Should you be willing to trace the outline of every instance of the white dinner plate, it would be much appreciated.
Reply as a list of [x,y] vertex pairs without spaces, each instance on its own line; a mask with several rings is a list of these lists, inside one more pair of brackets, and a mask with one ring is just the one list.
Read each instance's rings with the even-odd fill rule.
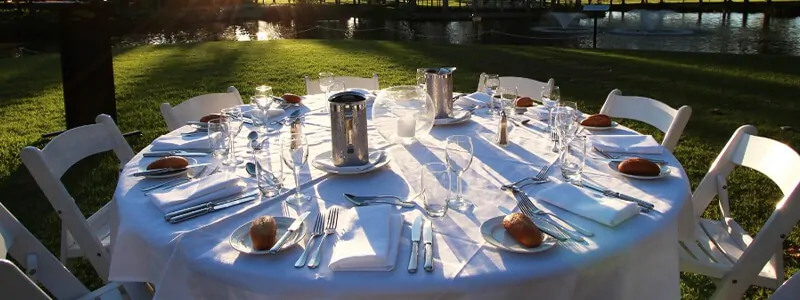
[[488,220],[481,225],[481,232],[485,241],[499,249],[517,253],[536,253],[548,250],[555,246],[557,242],[555,238],[543,233],[544,238],[542,242],[539,246],[530,248],[524,246],[518,243],[505,229],[503,225],[503,220],[505,216],[499,216]]
[[623,173],[618,171],[618,166],[621,162],[609,162],[609,167],[614,171],[620,175],[625,177],[643,180],[653,180],[663,178],[670,174],[670,169],[667,164],[658,164],[660,171],[659,175],[655,176],[646,176],[634,175]]
[[613,121],[611,121],[611,126],[605,127],[597,127],[580,125],[584,128],[588,130],[599,131],[603,131],[610,130],[615,128],[619,125],[617,122]]
[[[247,222],[236,229],[231,235],[229,239],[230,245],[235,249],[241,252],[249,254],[268,254],[268,250],[256,250],[252,248],[252,243],[249,232],[251,222]],[[289,237],[279,251],[280,252],[285,250],[299,243],[306,234],[306,227],[304,222],[293,235]],[[295,220],[294,218],[286,217],[274,217],[276,222],[277,227],[276,242],[287,230],[287,229]]]
[[452,125],[459,124],[469,121],[471,118],[472,113],[469,111],[453,111],[454,117],[450,118],[442,119],[434,119],[434,126]]
[[334,166],[331,155],[331,150],[320,154],[315,157],[312,162],[312,166],[322,171],[333,174],[348,175],[359,174],[371,172],[380,168],[387,164],[390,160],[390,158],[386,152],[382,150],[369,149],[369,164],[361,166],[338,167]]
[[[158,179],[169,178],[181,176],[186,174],[191,170],[194,168],[187,168],[187,169],[176,171],[164,173],[160,173],[156,175],[144,175],[143,178]],[[183,157],[185,158],[189,161],[189,165],[195,164],[198,162],[194,159],[189,157]],[[140,168],[140,171],[147,171],[146,166],[142,168]]]

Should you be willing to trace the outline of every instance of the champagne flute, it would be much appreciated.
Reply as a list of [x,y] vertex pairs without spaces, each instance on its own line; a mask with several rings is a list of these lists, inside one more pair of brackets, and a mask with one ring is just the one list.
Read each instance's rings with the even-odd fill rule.
[[221,111],[221,114],[226,124],[228,136],[228,151],[226,159],[223,162],[224,165],[229,166],[237,165],[243,161],[237,158],[234,152],[235,144],[235,138],[239,133],[243,125],[243,119],[241,109],[237,106],[234,107],[226,108]]
[[484,82],[484,86],[486,90],[485,92],[490,95],[490,99],[488,104],[489,110],[489,115],[494,115],[494,103],[493,98],[496,90],[500,85],[499,74],[486,74]]
[[462,190],[462,176],[469,168],[473,159],[473,144],[471,139],[469,136],[459,135],[454,135],[446,138],[446,162],[449,170],[456,174],[456,197],[449,202],[450,208],[460,211],[466,211],[474,204],[463,198]]
[[286,202],[299,205],[311,199],[311,197],[300,192],[299,170],[307,163],[308,153],[308,143],[304,134],[299,133],[298,133],[284,135],[281,140],[281,158],[286,166],[291,169],[296,183],[295,194],[288,197]]

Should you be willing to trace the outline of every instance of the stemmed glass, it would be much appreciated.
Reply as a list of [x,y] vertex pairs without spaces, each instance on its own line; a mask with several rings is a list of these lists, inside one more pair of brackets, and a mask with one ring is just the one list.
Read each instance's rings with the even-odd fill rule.
[[234,152],[235,138],[239,133],[243,125],[243,119],[241,109],[237,106],[232,107],[221,110],[221,114],[226,124],[228,136],[228,151],[227,158],[223,162],[224,165],[228,166],[237,165],[243,161],[237,158]]
[[546,85],[542,90],[541,96],[543,104],[548,111],[548,125],[547,132],[553,132],[553,121],[554,123],[553,111],[560,101],[560,90],[558,86],[554,86],[552,89],[548,89]]
[[559,138],[559,149],[565,149],[565,145],[569,144],[575,136],[580,127],[578,121],[578,114],[577,105],[575,102],[567,101],[561,101],[554,111],[554,126]]
[[325,92],[326,98],[327,100],[330,86],[333,85],[334,81],[334,74],[330,72],[322,72],[318,74],[319,76],[319,84],[321,91]]
[[416,71],[416,78],[417,86],[418,86],[424,90],[426,86],[426,78],[425,74],[427,70],[426,68],[417,68]]
[[345,83],[342,81],[335,81],[329,86],[328,91],[328,97],[336,93],[345,91],[346,89]]
[[[499,74],[486,74],[484,81],[484,85],[486,90],[486,93],[490,95],[490,98],[494,96],[495,92],[500,85]],[[493,116],[494,110],[494,102],[491,98],[488,104],[489,108],[489,114]]]
[[472,203],[463,198],[462,191],[462,176],[469,168],[473,159],[473,144],[471,139],[469,136],[459,135],[454,135],[446,138],[446,162],[449,170],[456,174],[456,197],[449,202],[450,208],[460,211],[465,211],[473,205]]
[[300,189],[299,170],[307,163],[308,153],[308,143],[304,134],[300,133],[293,133],[282,136],[281,143],[281,158],[286,166],[292,170],[296,185],[295,194],[288,197],[287,202],[294,204],[301,204],[311,199],[311,196],[300,194]]

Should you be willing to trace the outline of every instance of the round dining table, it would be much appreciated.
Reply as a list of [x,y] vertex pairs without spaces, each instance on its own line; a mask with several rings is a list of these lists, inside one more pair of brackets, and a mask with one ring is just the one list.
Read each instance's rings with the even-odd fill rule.
[[[287,108],[287,114],[300,108],[304,114],[303,131],[309,143],[309,162],[300,171],[301,190],[313,199],[296,206],[285,201],[289,191],[174,224],[165,221],[164,215],[140,189],[164,181],[131,176],[155,158],[141,155],[151,150],[148,146],[127,163],[120,175],[113,202],[112,255],[109,281],[153,282],[157,299],[284,298],[438,298],[609,299],[676,299],[680,298],[678,239],[678,221],[691,199],[688,178],[681,165],[668,150],[656,157],[668,163],[670,171],[666,177],[655,180],[640,180],[619,176],[592,151],[588,151],[583,177],[599,185],[654,204],[653,211],[640,213],[612,228],[543,202],[537,204],[541,208],[594,233],[581,242],[573,240],[559,242],[549,250],[528,254],[514,253],[499,249],[485,241],[481,233],[482,222],[518,211],[516,198],[499,186],[533,175],[556,159],[545,123],[537,120],[513,128],[509,133],[509,145],[501,147],[494,142],[497,118],[484,109],[477,109],[467,123],[433,127],[429,134],[410,144],[390,144],[371,125],[368,130],[369,148],[386,150],[390,162],[385,166],[369,173],[354,175],[329,174],[311,166],[312,158],[331,149],[331,123],[324,95],[304,95],[303,106]],[[393,213],[402,216],[403,224],[394,268],[388,271],[332,271],[329,267],[331,249],[336,243],[336,236],[323,246],[320,266],[314,269],[293,267],[308,239],[275,255],[257,255],[242,253],[232,247],[228,239],[234,230],[261,215],[296,217],[306,211],[311,212],[304,225],[309,231],[314,225],[315,216],[332,207],[348,209],[354,206],[343,197],[343,193],[362,195],[392,195],[412,199],[417,205],[413,208],[393,207]],[[420,197],[414,197],[420,190],[420,171],[424,163],[445,161],[445,139],[453,134],[471,136],[475,154],[472,164],[463,175],[464,197],[475,205],[468,211],[449,210],[443,218],[427,218]],[[411,249],[411,225],[420,214],[433,223],[433,271],[407,272]],[[523,190],[532,197],[539,191],[564,181],[557,166],[548,171],[550,183],[528,186]],[[253,129],[247,123],[236,139],[236,152],[245,162],[249,158],[246,135]],[[239,174],[252,190],[257,185],[241,165],[231,167],[221,166],[220,171]],[[622,125],[601,134],[638,134]],[[260,139],[277,139],[280,133],[260,134]],[[174,135],[194,130],[186,126],[167,134]],[[294,179],[288,175],[284,181],[287,188],[294,188]],[[208,157],[192,157],[199,163],[217,161]],[[281,150],[275,147],[269,152],[277,158]],[[588,136],[598,132],[584,131]]]

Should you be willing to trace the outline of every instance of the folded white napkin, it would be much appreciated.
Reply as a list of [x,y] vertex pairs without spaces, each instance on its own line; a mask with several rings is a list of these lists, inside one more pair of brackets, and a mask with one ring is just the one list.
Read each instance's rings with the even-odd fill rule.
[[242,193],[247,185],[242,182],[239,177],[231,173],[225,172],[220,172],[186,183],[182,184],[164,192],[155,192],[148,195],[156,206],[165,213],[171,211],[188,207],[197,204]]
[[203,134],[183,136],[176,133],[172,133],[170,134],[164,135],[158,138],[153,141],[151,150],[155,151],[170,150],[195,149],[210,149],[210,142],[208,136]]
[[334,246],[329,267],[332,271],[393,271],[396,261],[403,221],[401,216],[397,214],[392,214],[393,207],[388,205],[375,205],[373,206],[362,206],[349,209],[346,214],[342,228],[343,233]]
[[548,109],[543,106],[539,105],[540,106],[531,107],[527,108],[527,110],[524,114],[524,115],[529,117],[530,118],[542,121],[547,120],[548,120],[549,116],[549,112]]
[[593,146],[601,150],[611,152],[620,152],[644,154],[660,154],[664,151],[659,143],[650,135],[594,135],[590,137]]
[[640,212],[638,205],[632,202],[626,202],[622,200],[607,198],[603,196],[597,198],[580,188],[568,183],[560,183],[540,191],[536,194],[536,198],[544,201],[584,217],[608,226],[615,226],[636,215]]
[[480,92],[476,92],[471,94],[460,97],[454,102],[454,105],[465,107],[471,107],[477,105],[483,106],[488,104],[492,97],[488,94]]

